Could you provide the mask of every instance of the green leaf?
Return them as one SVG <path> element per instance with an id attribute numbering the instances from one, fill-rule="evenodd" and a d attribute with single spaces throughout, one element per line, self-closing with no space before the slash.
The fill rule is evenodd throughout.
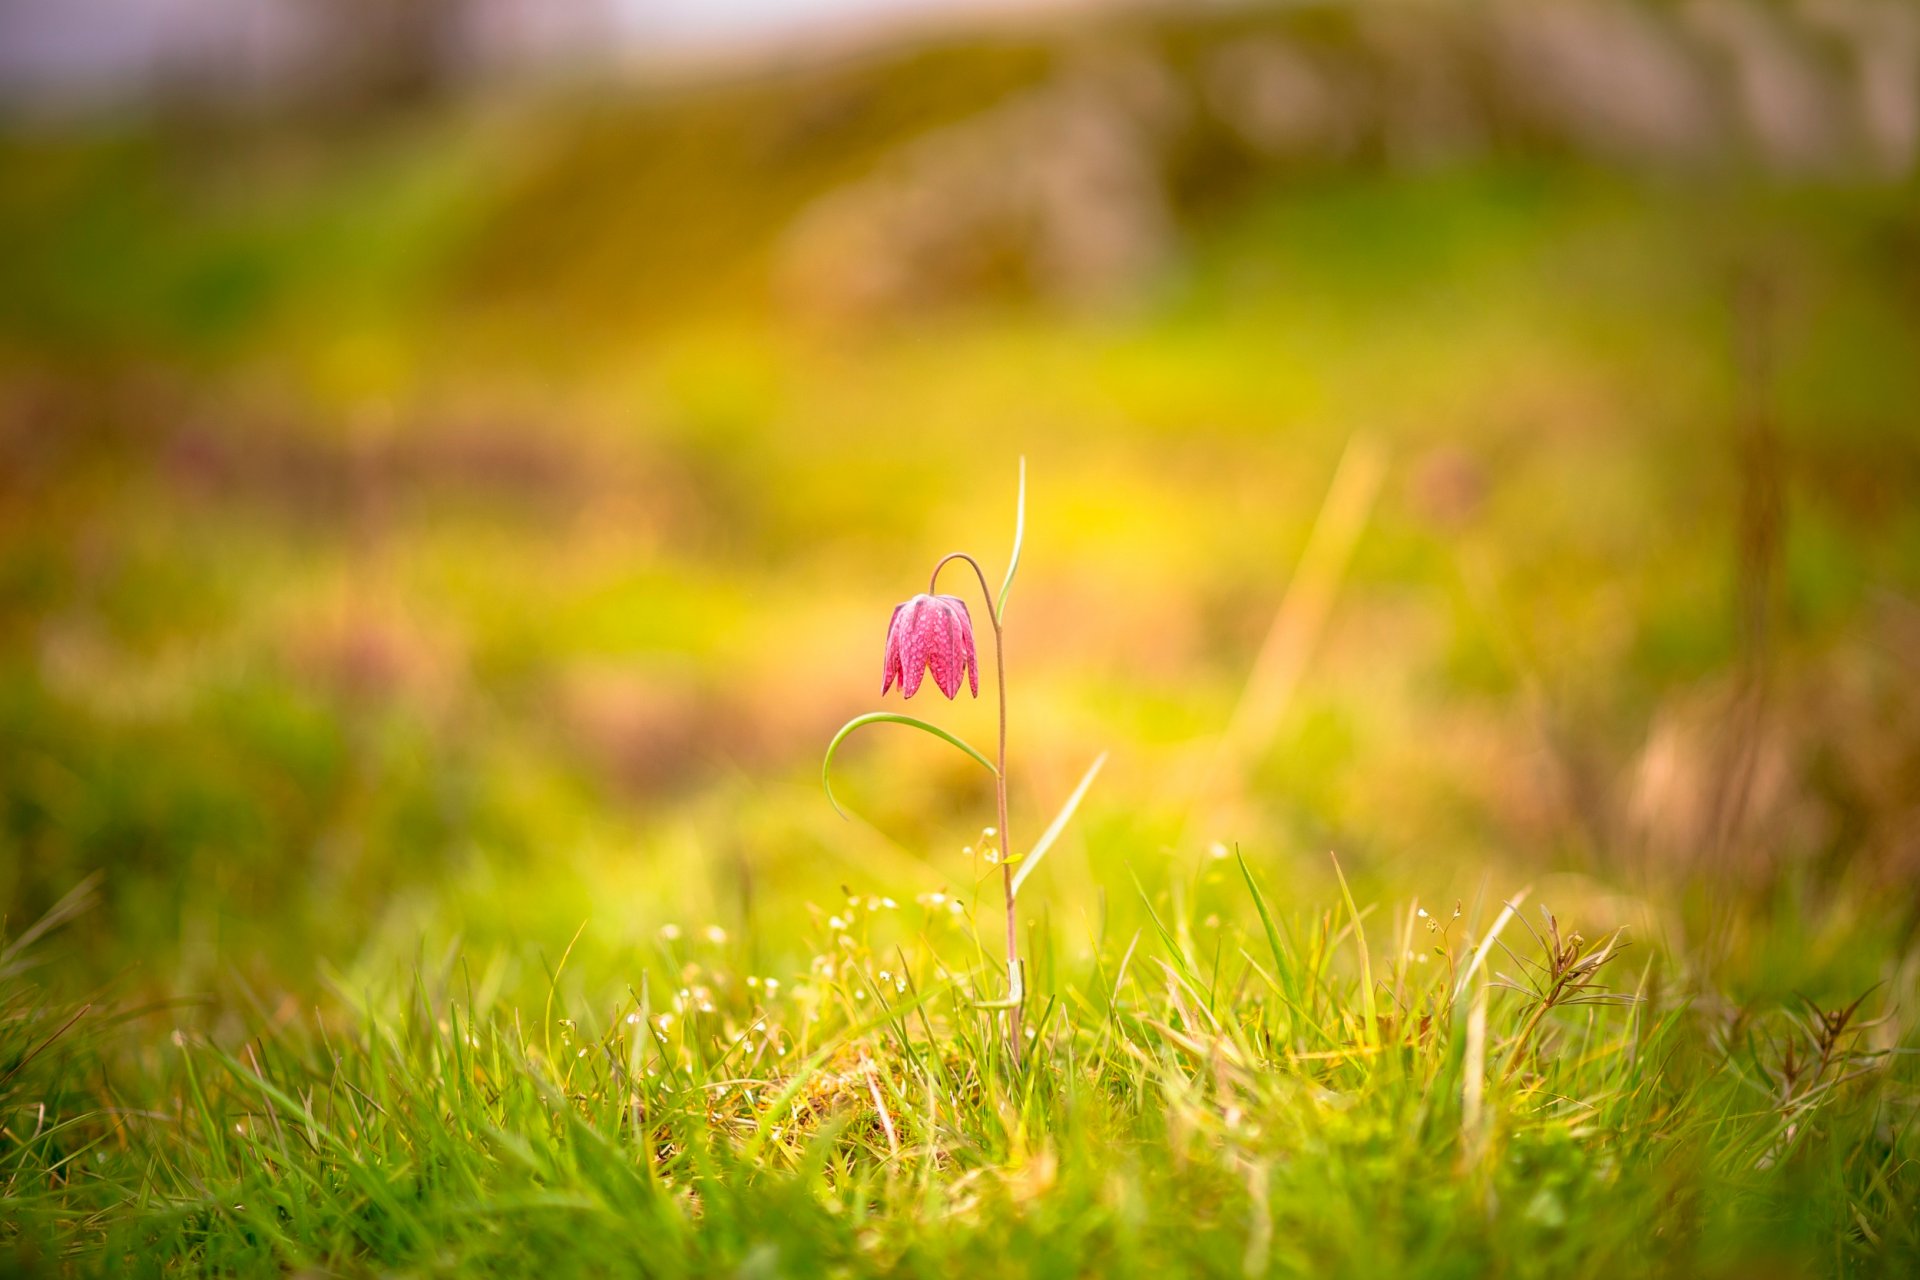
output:
<path id="1" fill-rule="evenodd" d="M 1004 623 L 1006 601 L 1018 567 L 1024 536 L 1026 497 L 1026 461 L 1023 455 L 1019 461 L 1019 475 L 1016 514 L 1016 528 L 1006 576 L 994 608 L 996 621 Z"/>
<path id="2" fill-rule="evenodd" d="M 1293 969 L 1268 905 L 1244 857 L 1236 844 L 1235 857 L 1251 894 L 1263 927 L 1275 967 L 1276 980 L 1284 986 L 1282 994 L 1287 996 L 1290 1002 L 1297 1003 L 1299 994 L 1289 979 Z"/>
<path id="3" fill-rule="evenodd" d="M 1150 920 L 1182 974 L 1192 986 L 1199 986 L 1198 979 L 1188 958 L 1175 937 L 1162 920 L 1155 909 L 1151 898 L 1140 881 L 1138 875 L 1129 864 L 1128 869 L 1137 893 L 1148 913 Z"/>
<path id="4" fill-rule="evenodd" d="M 1362 1008 L 1365 1024 L 1358 1043 L 1364 1048 L 1374 1047 L 1379 1032 L 1377 1011 L 1369 952 L 1359 911 L 1336 855 L 1330 853 L 1345 903 L 1350 915 L 1360 962 Z"/>
<path id="5" fill-rule="evenodd" d="M 822 781 L 830 802 L 843 818 L 847 816 L 832 792 L 829 773 L 832 760 L 840 744 L 855 730 L 865 725 L 877 723 L 896 723 L 919 729 L 956 747 L 971 757 L 997 777 L 999 771 L 985 755 L 955 735 L 926 721 L 907 715 L 889 712 L 873 712 L 854 718 L 841 727 L 829 743 L 822 766 Z"/>
<path id="6" fill-rule="evenodd" d="M 1022 864 L 1012 880 L 1012 892 L 1017 895 L 1022 884 L 1055 842 L 1073 816 L 1087 791 L 1107 760 L 1107 753 L 1103 752 L 1092 764 L 1055 818 L 1030 851 L 1018 860 Z"/>

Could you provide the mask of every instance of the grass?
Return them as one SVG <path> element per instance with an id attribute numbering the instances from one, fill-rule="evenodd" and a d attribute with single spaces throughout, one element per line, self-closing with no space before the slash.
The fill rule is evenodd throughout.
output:
<path id="1" fill-rule="evenodd" d="M 1685 957 L 1652 954 L 1594 923 L 1592 944 L 1524 899 L 1429 914 L 1412 905 L 1276 918 L 1247 863 L 1210 856 L 1194 878 L 1114 909 L 1075 945 L 1049 920 L 1036 929 L 1030 1055 L 1010 1064 L 1000 1014 L 978 1008 L 997 980 L 966 910 L 942 895 L 907 904 L 857 896 L 816 917 L 807 964 L 760 973 L 743 940 L 670 928 L 646 954 L 586 976 L 567 951 L 532 982 L 458 952 L 365 989 L 342 979 L 316 1009 L 261 999 L 230 1029 L 177 1030 L 167 1045 L 140 1034 L 158 1013 L 50 1001 L 32 985 L 32 936 L 6 952 L 0 1024 L 1 1194 L 14 1267 L 125 1274 L 377 1271 L 416 1274 L 917 1274 L 1526 1275 L 1905 1274 L 1920 1255 L 1913 1029 L 1892 1011 L 1914 994 L 1880 987 L 1843 1006 L 1734 1007 L 1684 980 Z M 1238 888 L 1236 919 L 1196 918 L 1187 903 Z M 53 922 L 86 906 L 84 885 Z"/>

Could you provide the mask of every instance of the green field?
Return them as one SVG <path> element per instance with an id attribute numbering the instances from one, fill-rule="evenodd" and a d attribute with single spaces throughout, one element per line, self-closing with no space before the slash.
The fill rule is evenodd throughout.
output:
<path id="1" fill-rule="evenodd" d="M 1107 271 L 962 229 L 907 292 L 820 293 L 885 255 L 795 228 L 903 153 L 1079 72 L 1059 49 L 1009 40 L 634 96 L 586 91 L 327 123 L 182 118 L 0 141 L 0 1095 L 0 1274 L 1910 1276 L 1920 1258 L 1920 203 L 1912 179 L 1791 179 L 1740 164 L 1675 174 L 1511 131 L 1474 153 L 1411 163 L 1387 146 L 1260 165 L 1208 134 L 1169 150 L 1160 237 Z M 1107 763 L 1020 893 L 1025 1035 L 1010 1055 L 992 777 L 957 751 L 892 724 L 847 739 L 824 794 L 820 758 L 839 725 L 869 710 L 911 711 L 989 748 L 995 698 L 878 695 L 887 616 L 951 549 L 1005 572 L 1024 458 L 1027 523 L 1008 608 L 1010 849 L 1030 849 L 1097 756 Z M 1163 30 L 1146 47 L 1183 68 L 1207 33 Z"/>

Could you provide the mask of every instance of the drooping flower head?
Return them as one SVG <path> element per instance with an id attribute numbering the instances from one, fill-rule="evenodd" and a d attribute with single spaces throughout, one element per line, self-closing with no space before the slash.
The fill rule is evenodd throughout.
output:
<path id="1" fill-rule="evenodd" d="M 896 607 L 888 630 L 883 671 L 883 696 L 898 680 L 904 697 L 911 698 L 919 689 L 925 672 L 931 670 L 936 685 L 949 700 L 956 696 L 964 673 L 974 697 L 979 695 L 979 674 L 971 619 L 965 603 L 955 596 L 922 594 Z"/>

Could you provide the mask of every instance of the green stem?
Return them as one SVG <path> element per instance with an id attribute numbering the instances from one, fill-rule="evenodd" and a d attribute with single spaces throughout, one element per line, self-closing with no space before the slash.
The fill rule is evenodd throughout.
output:
<path id="1" fill-rule="evenodd" d="M 1010 1057 L 1018 1065 L 1022 1049 L 1022 1009 L 1018 998 L 1023 992 L 1019 966 L 1014 873 L 1009 857 L 1013 848 L 1009 833 L 1006 771 L 1007 703 L 1002 625 L 993 595 L 981 566 L 970 554 L 955 551 L 945 556 L 936 564 L 930 579 L 929 594 L 935 594 L 940 571 L 951 561 L 960 560 L 972 567 L 979 582 L 994 636 L 999 722 L 997 768 L 995 777 L 999 842 L 1005 896 L 1006 954 L 1010 987 L 1016 995 L 1015 1003 L 1010 1007 L 1008 1027 Z"/>

